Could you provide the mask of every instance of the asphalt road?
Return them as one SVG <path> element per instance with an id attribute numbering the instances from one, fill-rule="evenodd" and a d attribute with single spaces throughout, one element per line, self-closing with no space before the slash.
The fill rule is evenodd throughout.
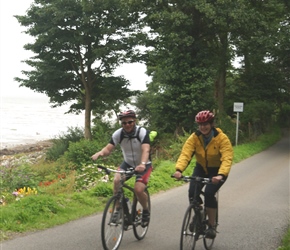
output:
<path id="1" fill-rule="evenodd" d="M 272 147 L 260 153 L 233 166 L 228 180 L 222 188 L 220 194 L 220 219 L 218 233 L 213 250 L 275 250 L 280 244 L 289 223 L 289 143 L 290 139 L 289 135 Z M 135 240 L 132 230 L 125 232 L 120 250 L 175 250 L 179 249 L 179 239 L 182 220 L 187 204 L 187 185 L 151 196 L 152 212 L 150 228 L 144 240 L 140 241 Z M 1 250 L 102 250 L 100 229 L 102 214 L 96 215 L 80 219 L 60 226 L 30 234 L 7 241 L 2 242 L 0 246 Z M 196 250 L 204 249 L 202 242 L 198 240 Z"/>

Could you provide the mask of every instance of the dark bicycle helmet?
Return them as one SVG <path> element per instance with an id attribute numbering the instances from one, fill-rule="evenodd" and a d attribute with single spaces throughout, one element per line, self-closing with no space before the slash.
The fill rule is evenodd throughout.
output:
<path id="1" fill-rule="evenodd" d="M 198 123 L 212 122 L 214 119 L 214 114 L 211 112 L 207 110 L 203 110 L 205 111 L 201 111 L 196 115 L 195 120 Z"/>
<path id="2" fill-rule="evenodd" d="M 118 115 L 118 119 L 121 120 L 122 118 L 129 117 L 136 118 L 136 113 L 132 110 L 126 110 L 128 111 L 124 111 L 119 114 Z"/>

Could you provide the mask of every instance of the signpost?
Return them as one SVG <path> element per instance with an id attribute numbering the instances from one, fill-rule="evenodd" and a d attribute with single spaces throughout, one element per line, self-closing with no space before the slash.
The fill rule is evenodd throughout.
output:
<path id="1" fill-rule="evenodd" d="M 236 112 L 237 112 L 236 130 L 236 140 L 235 144 L 237 147 L 238 140 L 239 120 L 239 112 L 243 112 L 243 103 L 241 102 L 235 102 L 233 107 L 233 111 Z"/>

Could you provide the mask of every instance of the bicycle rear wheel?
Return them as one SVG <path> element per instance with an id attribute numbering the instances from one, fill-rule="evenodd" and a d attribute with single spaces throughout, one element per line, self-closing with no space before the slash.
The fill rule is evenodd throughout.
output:
<path id="1" fill-rule="evenodd" d="M 120 246 L 122 239 L 124 231 L 123 227 L 124 223 L 124 216 L 123 207 L 120 205 L 117 210 L 116 203 L 118 200 L 115 196 L 110 198 L 106 205 L 103 215 L 101 229 L 101 235 L 103 248 L 106 250 L 116 250 Z"/>
<path id="2" fill-rule="evenodd" d="M 133 206 L 132 209 L 133 227 L 133 231 L 135 236 L 138 240 L 142 240 L 145 236 L 148 230 L 149 225 L 150 221 L 150 218 L 149 216 L 149 221 L 147 226 L 146 227 L 142 227 L 141 223 L 142 221 L 142 210 L 143 210 L 142 206 L 139 202 L 136 196 L 134 196 Z M 148 191 L 146 188 L 145 192 L 147 195 L 148 199 L 148 209 L 150 213 L 150 215 L 151 217 L 151 205 L 150 196 Z"/>

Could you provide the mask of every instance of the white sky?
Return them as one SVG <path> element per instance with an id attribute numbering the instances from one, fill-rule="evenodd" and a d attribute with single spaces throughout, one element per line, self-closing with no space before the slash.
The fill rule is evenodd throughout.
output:
<path id="1" fill-rule="evenodd" d="M 16 77 L 22 77 L 21 71 L 29 69 L 28 68 L 27 64 L 20 62 L 27 59 L 33 55 L 32 52 L 24 50 L 23 46 L 28 43 L 33 39 L 31 37 L 23 33 L 25 27 L 21 27 L 14 15 L 25 15 L 26 11 L 34 0 L 0 0 L 0 61 L 1 59 L 0 68 L 0 97 L 8 96 L 11 97 L 23 96 L 40 97 L 46 98 L 45 94 L 36 93 L 29 89 L 24 87 L 19 87 L 19 83 L 13 80 Z M 116 70 L 116 75 L 123 75 L 130 81 L 131 89 L 138 90 L 146 90 L 146 83 L 150 81 L 150 79 L 145 73 L 146 68 L 144 64 L 137 64 L 125 65 Z"/>

